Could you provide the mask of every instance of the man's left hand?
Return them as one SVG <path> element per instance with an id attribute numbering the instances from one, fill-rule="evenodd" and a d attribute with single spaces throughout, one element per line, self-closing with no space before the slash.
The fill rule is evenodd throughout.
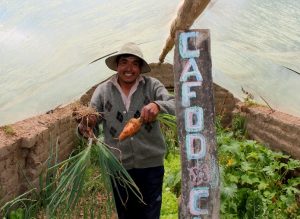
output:
<path id="1" fill-rule="evenodd" d="M 158 105 L 156 103 L 152 102 L 153 103 L 150 103 L 142 108 L 141 117 L 144 123 L 147 123 L 155 121 L 156 118 L 159 113 L 160 109 Z"/>

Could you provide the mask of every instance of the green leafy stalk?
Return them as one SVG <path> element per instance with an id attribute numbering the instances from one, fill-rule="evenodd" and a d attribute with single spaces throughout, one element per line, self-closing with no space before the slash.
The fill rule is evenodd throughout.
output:
<path id="1" fill-rule="evenodd" d="M 101 175 L 104 179 L 106 188 L 107 191 L 112 192 L 112 183 L 116 190 L 120 198 L 120 201 L 121 199 L 124 205 L 126 201 L 122 200 L 118 190 L 117 184 L 122 185 L 123 185 L 125 189 L 129 189 L 141 202 L 143 202 L 143 198 L 138 188 L 126 170 L 122 165 L 120 162 L 111 151 L 109 148 L 112 148 L 100 140 L 98 138 L 97 145 L 99 149 L 99 154 L 101 154 L 101 156 L 99 156 L 99 166 L 101 169 L 103 173 L 108 173 L 105 175 Z"/>
<path id="2" fill-rule="evenodd" d="M 44 189 L 46 189 L 50 186 L 56 185 L 56 188 L 48 198 L 49 202 L 47 206 L 47 211 L 50 218 L 58 214 L 64 215 L 70 213 L 72 209 L 76 206 L 79 200 L 82 195 L 82 191 L 85 184 L 86 176 L 87 171 L 91 164 L 91 153 L 93 149 L 96 154 L 97 160 L 96 164 L 100 171 L 101 175 L 100 179 L 101 179 L 105 188 L 106 197 L 108 197 L 108 200 L 105 204 L 109 212 L 112 212 L 112 207 L 114 204 L 112 197 L 112 186 L 118 184 L 124 185 L 125 188 L 128 189 L 142 201 L 143 201 L 142 196 L 133 180 L 119 161 L 110 150 L 111 147 L 106 144 L 99 139 L 91 139 L 85 149 L 76 155 L 50 168 L 53 171 L 61 171 L 61 173 L 57 175 L 55 180 Z M 91 214 L 95 214 L 93 210 L 90 210 Z"/>
<path id="3" fill-rule="evenodd" d="M 14 206 L 18 206 L 20 203 L 22 207 L 27 208 L 27 204 L 25 204 L 25 202 L 29 202 L 33 203 L 37 201 L 36 200 L 27 198 L 28 196 L 29 195 L 33 193 L 36 189 L 34 188 L 24 193 L 10 201 L 6 203 L 0 208 L 0 212 L 2 212 L 4 216 L 8 214 L 10 210 L 14 208 Z"/>
<path id="4" fill-rule="evenodd" d="M 78 159 L 74 159 L 74 157 L 68 159 L 69 163 L 63 170 L 59 177 L 55 183 L 57 183 L 56 188 L 53 192 L 48 199 L 49 203 L 47 207 L 48 212 L 51 218 L 57 212 L 58 208 L 63 212 L 61 213 L 66 213 L 75 206 L 81 194 L 82 189 L 84 181 L 85 173 L 90 164 L 90 157 L 92 144 L 90 142 L 87 147 L 81 152 L 75 156 Z M 66 161 L 62 162 L 65 163 Z M 57 167 L 57 165 L 54 166 Z"/>
<path id="5" fill-rule="evenodd" d="M 168 127 L 169 128 L 175 133 L 177 132 L 177 129 L 176 116 L 168 114 L 162 113 L 158 115 L 157 120 L 162 124 Z"/>

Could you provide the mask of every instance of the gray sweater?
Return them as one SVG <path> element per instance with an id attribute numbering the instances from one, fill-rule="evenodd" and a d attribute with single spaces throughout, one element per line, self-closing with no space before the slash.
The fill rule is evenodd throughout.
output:
<path id="1" fill-rule="evenodd" d="M 159 105 L 161 113 L 175 114 L 175 108 L 174 97 L 169 95 L 169 93 L 161 82 L 154 78 L 141 75 L 145 79 L 139 83 L 137 90 L 133 93 L 128 112 L 126 109 L 122 100 L 121 94 L 112 82 L 108 80 L 97 87 L 91 99 L 91 106 L 97 109 L 98 112 L 102 112 L 104 116 L 103 122 L 104 140 L 109 146 L 117 148 L 119 150 L 111 149 L 115 156 L 120 159 L 123 165 L 127 169 L 153 167 L 163 165 L 163 161 L 166 149 L 164 138 L 161 132 L 159 122 L 157 121 L 151 123 L 143 124 L 139 132 L 132 136 L 120 142 L 116 139 L 129 119 L 139 117 L 141 113 L 141 109 L 150 102 L 154 102 Z"/>

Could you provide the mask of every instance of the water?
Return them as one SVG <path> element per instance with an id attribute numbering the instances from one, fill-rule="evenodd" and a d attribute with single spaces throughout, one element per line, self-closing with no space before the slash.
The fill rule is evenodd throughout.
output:
<path id="1" fill-rule="evenodd" d="M 115 51 L 124 43 L 130 41 L 140 43 L 148 62 L 157 62 L 159 56 L 169 32 L 170 21 L 174 18 L 180 0 L 149 1 L 139 0 L 126 1 L 119 0 L 55 1 L 6 1 L 0 0 L 0 125 L 14 122 L 35 115 L 43 113 L 61 104 L 67 103 L 77 98 L 93 85 L 98 83 L 113 73 L 106 68 L 103 60 L 92 64 L 88 64 L 97 58 Z M 260 96 L 267 100 L 272 107 L 291 114 L 300 116 L 300 97 L 299 93 L 300 75 L 293 71 L 300 72 L 300 1 L 294 0 L 218 0 L 213 2 L 206 11 L 194 24 L 192 28 L 207 28 L 211 30 L 213 72 L 214 80 L 231 91 L 237 96 L 242 98 L 241 87 L 253 93 L 259 102 L 263 102 Z M 166 58 L 166 62 L 173 63 L 173 55 L 171 52 Z"/>

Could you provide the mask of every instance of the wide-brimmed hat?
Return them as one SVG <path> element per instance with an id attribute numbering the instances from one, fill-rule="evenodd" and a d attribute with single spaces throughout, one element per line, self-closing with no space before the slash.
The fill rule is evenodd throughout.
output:
<path id="1" fill-rule="evenodd" d="M 123 55 L 133 55 L 141 59 L 143 63 L 142 64 L 141 69 L 141 73 L 151 72 L 151 69 L 147 62 L 144 60 L 142 52 L 138 45 L 134 43 L 130 42 L 123 45 L 120 50 L 115 54 L 107 58 L 106 58 L 105 62 L 108 67 L 109 68 L 115 71 L 117 71 L 117 62 L 116 60 L 118 56 Z"/>

